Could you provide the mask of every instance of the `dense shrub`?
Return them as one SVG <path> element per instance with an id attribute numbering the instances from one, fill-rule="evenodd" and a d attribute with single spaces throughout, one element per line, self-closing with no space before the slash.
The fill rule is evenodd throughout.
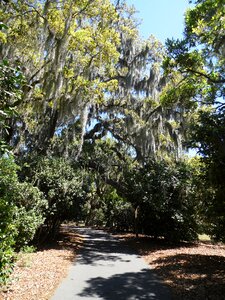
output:
<path id="1" fill-rule="evenodd" d="M 192 184 L 190 179 L 191 175 L 191 171 L 188 166 L 188 164 L 182 163 L 170 163 L 163 161 L 151 160 L 138 168 L 134 169 L 126 176 L 129 189 L 128 199 L 133 205 L 133 206 L 138 208 L 138 223 L 139 231 L 157 237 L 162 236 L 171 240 L 188 240 L 196 238 L 198 229 L 196 215 L 196 204 L 191 192 Z"/>
<path id="2" fill-rule="evenodd" d="M 12 200 L 13 187 L 17 181 L 17 177 L 16 173 L 17 167 L 15 163 L 14 163 L 12 159 L 1 158 L 0 161 L 0 242 L 1 240 L 0 249 L 0 283 L 5 281 L 9 274 L 12 261 L 13 253 L 13 247 L 15 243 L 16 233 L 16 227 L 14 223 L 14 216 L 16 209 L 16 207 Z"/>
<path id="3" fill-rule="evenodd" d="M 225 156 L 225 109 L 223 105 L 220 110 L 214 111 L 201 111 L 198 118 L 198 123 L 193 126 L 192 138 L 195 144 L 200 143 L 199 153 L 201 154 L 201 164 L 205 167 L 201 167 L 201 171 L 198 177 L 201 182 L 198 186 L 206 191 L 205 196 L 205 203 L 203 212 L 205 221 L 207 224 L 207 232 L 214 240 L 225 242 L 225 200 L 224 196 L 225 190 L 225 170 L 224 166 Z"/>
<path id="4" fill-rule="evenodd" d="M 70 219 L 76 220 L 79 216 L 81 209 L 81 204 L 83 200 L 83 186 L 85 179 L 85 175 L 83 171 L 72 165 L 72 163 L 64 158 L 44 157 L 38 160 L 36 164 L 32 169 L 30 175 L 30 179 L 43 193 L 48 202 L 48 208 L 45 213 L 45 226 L 42 228 L 43 238 L 52 237 L 56 234 L 60 224 L 62 221 Z"/>
<path id="5" fill-rule="evenodd" d="M 46 207 L 47 203 L 42 194 L 37 188 L 28 183 L 20 183 L 17 174 L 18 167 L 13 160 L 12 157 L 0 158 L 0 238 L 1 242 L 0 247 L 0 282 L 4 282 L 8 277 L 12 264 L 14 251 L 17 250 L 26 245 L 30 242 L 39 226 L 43 223 L 44 219 L 43 212 Z"/>
<path id="6" fill-rule="evenodd" d="M 18 249 L 26 245 L 30 241 L 32 240 L 37 230 L 43 223 L 45 219 L 45 215 L 47 207 L 48 207 L 47 200 L 44 199 L 43 195 L 38 188 L 31 185 L 30 183 L 25 182 L 23 183 L 19 183 L 13 187 L 15 188 L 14 192 L 14 198 L 16 202 L 15 219 L 15 223 L 17 232 L 16 241 L 16 246 Z"/>
<path id="7" fill-rule="evenodd" d="M 105 214 L 106 222 L 106 226 L 109 227 L 113 228 L 120 231 L 129 231 L 134 229 L 134 210 L 131 204 L 124 198 L 118 195 L 115 189 L 110 190 L 105 196 L 104 200 L 106 205 Z"/>
<path id="8" fill-rule="evenodd" d="M 0 285 L 5 282 L 10 273 L 12 265 L 13 254 L 14 250 L 13 246 L 15 245 L 16 231 L 16 227 L 14 223 L 14 215 L 16 207 L 8 202 L 8 200 L 0 197 L 0 242 Z"/>

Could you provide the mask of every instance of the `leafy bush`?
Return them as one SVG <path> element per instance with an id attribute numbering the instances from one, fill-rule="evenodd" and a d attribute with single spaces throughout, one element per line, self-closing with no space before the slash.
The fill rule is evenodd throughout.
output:
<path id="1" fill-rule="evenodd" d="M 28 244 L 33 238 L 38 228 L 44 223 L 45 217 L 45 213 L 47 206 L 47 201 L 43 197 L 43 193 L 41 193 L 37 187 L 33 187 L 30 183 L 23 182 L 25 183 L 18 183 L 15 187 L 14 194 L 14 198 L 16 202 L 16 209 L 14 215 L 15 220 L 14 222 L 16 227 L 17 233 L 16 240 L 16 244 L 17 250 L 24 246 Z"/>
<path id="2" fill-rule="evenodd" d="M 0 161 L 0 234 L 1 245 L 0 246 L 0 282 L 5 282 L 10 272 L 12 264 L 14 251 L 17 250 L 26 245 L 32 240 L 37 229 L 44 221 L 43 211 L 46 207 L 47 203 L 42 194 L 37 188 L 28 183 L 20 183 L 17 174 L 18 167 L 14 162 L 12 157 L 2 157 Z"/>
<path id="3" fill-rule="evenodd" d="M 105 195 L 106 212 L 105 210 L 106 227 L 111 227 L 117 229 L 115 230 L 124 231 L 128 231 L 133 229 L 134 227 L 134 210 L 131 204 L 127 200 L 123 198 L 118 195 L 115 189 L 114 189 Z"/>
<path id="4" fill-rule="evenodd" d="M 138 208 L 138 223 L 139 231 L 156 237 L 163 236 L 171 240 L 189 240 L 197 238 L 197 229 L 198 229 L 196 217 L 195 203 L 191 193 L 192 186 L 190 178 L 191 176 L 191 171 L 187 164 L 183 163 L 170 163 L 163 161 L 151 160 L 138 168 L 134 169 L 126 176 L 129 189 L 128 199 L 133 205 L 133 206 Z"/>
<path id="5" fill-rule="evenodd" d="M 214 240 L 225 242 L 225 200 L 224 196 L 225 190 L 225 181 L 224 183 L 225 171 L 224 165 L 225 157 L 225 117 L 224 115 L 225 109 L 223 105 L 220 110 L 214 111 L 200 111 L 198 119 L 198 123 L 192 126 L 193 131 L 192 134 L 193 143 L 196 147 L 196 143 L 200 144 L 199 153 L 201 153 L 201 163 L 204 167 L 201 168 L 201 172 L 198 177 L 199 181 L 198 185 L 199 189 L 204 190 L 205 206 L 203 202 L 203 208 L 202 212 L 207 226 L 206 231 Z"/>
<path id="6" fill-rule="evenodd" d="M 30 176 L 31 181 L 35 182 L 38 187 L 43 193 L 48 202 L 48 207 L 45 212 L 46 219 L 45 222 L 45 230 L 42 228 L 42 232 L 45 231 L 46 238 L 51 236 L 52 238 L 56 234 L 61 222 L 68 219 L 76 219 L 80 213 L 81 208 L 80 208 L 84 193 L 83 190 L 84 174 L 82 170 L 72 166 L 72 164 L 67 160 L 63 158 L 43 157 L 37 161 L 36 165 L 32 168 Z"/>
<path id="7" fill-rule="evenodd" d="M 13 185 L 17 182 L 17 174 L 16 176 L 17 167 L 11 158 L 7 159 L 8 158 L 1 158 L 0 161 L 0 242 L 1 240 L 0 249 L 0 283 L 4 283 L 10 272 L 12 263 L 13 251 L 13 247 L 15 244 L 16 231 L 16 227 L 14 223 L 14 216 L 16 209 L 16 207 L 12 200 Z"/>
<path id="8" fill-rule="evenodd" d="M 5 282 L 8 277 L 10 273 L 12 268 L 12 264 L 13 252 L 14 252 L 13 247 L 15 244 L 16 231 L 16 227 L 14 224 L 14 218 L 15 206 L 9 203 L 6 199 L 2 198 L 0 198 L 0 242 L 1 240 L 0 247 L 0 285 Z"/>
<path id="9" fill-rule="evenodd" d="M 19 67 L 14 68 L 10 66 L 7 60 L 0 61 L 0 97 L 1 101 L 0 102 L 0 153 L 8 152 L 9 146 L 6 141 L 9 135 L 8 131 L 10 127 L 10 120 L 17 115 L 16 109 L 22 98 L 22 87 L 25 83 L 23 75 Z M 4 24 L 0 23 L 0 41 L 1 39 L 1 33 L 2 25 L 4 28 Z"/>

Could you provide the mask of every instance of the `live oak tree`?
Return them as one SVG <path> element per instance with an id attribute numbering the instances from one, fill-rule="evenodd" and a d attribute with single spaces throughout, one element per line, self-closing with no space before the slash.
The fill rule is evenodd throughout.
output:
<path id="1" fill-rule="evenodd" d="M 161 65 L 165 53 L 162 44 L 153 37 L 151 37 L 146 41 L 141 41 L 139 38 L 125 35 L 122 39 L 120 57 L 118 62 L 116 79 L 118 80 L 118 88 L 109 95 L 107 103 L 98 106 L 98 109 L 90 112 L 90 116 L 95 120 L 95 127 L 85 134 L 85 139 L 95 138 L 101 138 L 109 132 L 118 141 L 118 147 L 126 143 L 129 152 L 139 161 L 144 161 L 148 156 L 157 157 L 162 157 L 168 153 L 177 159 L 181 156 L 183 147 L 183 140 L 182 115 L 175 109 L 164 108 L 161 104 L 160 96 L 166 84 L 166 79 L 162 72 Z"/>
<path id="2" fill-rule="evenodd" d="M 132 9 L 128 8 L 124 1 L 117 1 L 114 5 L 105 0 L 91 1 L 45 1 L 31 1 L 3 2 L 1 10 L 2 19 L 9 28 L 6 38 L 6 42 L 1 49 L 1 57 L 20 64 L 27 81 L 22 102 L 20 106 L 20 122 L 13 124 L 11 132 L 11 141 L 16 135 L 17 152 L 22 150 L 42 153 L 46 152 L 50 142 L 56 133 L 60 133 L 64 130 L 65 146 L 68 138 L 67 128 L 74 132 L 69 135 L 74 137 L 74 158 L 78 157 L 81 151 L 86 126 L 91 117 L 97 118 L 98 123 L 104 124 L 105 132 L 110 131 L 121 141 L 128 143 L 139 159 L 152 155 L 161 155 L 163 151 L 174 152 L 174 156 L 179 157 L 182 149 L 182 128 L 179 113 L 175 110 L 163 109 L 159 101 L 159 96 L 165 84 L 165 78 L 160 67 L 163 55 L 163 46 L 153 38 L 148 41 L 141 41 L 138 35 Z M 115 122 L 101 121 L 102 117 L 106 113 L 107 117 L 114 115 Z M 125 129 L 125 136 L 120 136 L 121 128 Z"/>
<path id="3" fill-rule="evenodd" d="M 20 143 L 26 148 L 35 149 L 40 152 L 46 151 L 46 147 L 57 129 L 66 126 L 78 116 L 84 129 L 86 123 L 88 107 L 93 103 L 101 102 L 104 94 L 109 89 L 113 89 L 116 84 L 114 80 L 109 79 L 113 76 L 118 56 L 119 34 L 116 29 L 119 16 L 114 6 L 108 0 L 90 1 L 47 1 L 9 1 L 1 3 L 1 19 L 8 25 L 7 41 L 1 48 L 1 58 L 18 63 L 23 67 L 23 72 L 28 83 L 24 92 L 23 104 L 21 103 L 21 115 L 20 126 L 15 129 L 14 134 L 20 135 Z"/>

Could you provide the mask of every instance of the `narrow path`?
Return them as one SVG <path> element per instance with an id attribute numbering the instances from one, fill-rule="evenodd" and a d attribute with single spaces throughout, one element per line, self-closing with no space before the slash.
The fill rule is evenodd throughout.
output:
<path id="1" fill-rule="evenodd" d="M 146 262 L 131 249 L 125 246 L 118 240 L 112 237 L 111 235 L 100 230 L 95 230 L 88 228 L 76 228 L 77 231 L 85 237 L 84 245 L 77 257 L 76 261 L 71 268 L 68 277 L 62 283 L 56 291 L 51 300 L 82 300 L 86 299 L 123 300 L 171 300 L 169 291 L 163 285 L 150 269 Z"/>

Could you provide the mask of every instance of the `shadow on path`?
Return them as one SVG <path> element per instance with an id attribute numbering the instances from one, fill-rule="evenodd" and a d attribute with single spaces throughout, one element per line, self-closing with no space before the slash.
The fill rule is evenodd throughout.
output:
<path id="1" fill-rule="evenodd" d="M 99 265 L 100 261 L 114 262 L 118 261 L 125 262 L 129 262 L 131 261 L 123 258 L 123 256 L 132 255 L 137 255 L 135 251 L 129 247 L 123 244 L 121 241 L 117 240 L 110 235 L 102 231 L 98 230 L 91 230 L 87 235 L 87 229 L 80 228 L 79 231 L 85 238 L 85 241 L 82 248 L 81 254 L 77 259 L 76 263 L 95 266 L 95 265 Z"/>
<path id="2" fill-rule="evenodd" d="M 73 265 L 68 276 L 57 290 L 52 300 L 86 300 L 90 299 L 119 300 L 169 300 L 171 299 L 169 291 L 148 267 L 147 263 L 131 248 L 104 231 L 87 228 L 74 228 L 77 232 L 83 236 L 85 240 Z"/>
<path id="3" fill-rule="evenodd" d="M 130 272 L 122 274 L 118 274 L 107 278 L 98 277 L 91 279 L 87 282 L 89 286 L 82 291 L 79 295 L 80 297 L 84 297 L 84 299 L 88 299 L 95 295 L 101 299 L 110 300 L 117 300 L 138 299 L 142 300 L 165 299 L 170 299 L 169 294 L 165 287 L 161 286 L 158 280 L 152 273 L 149 269 L 144 269 L 139 272 Z"/>

